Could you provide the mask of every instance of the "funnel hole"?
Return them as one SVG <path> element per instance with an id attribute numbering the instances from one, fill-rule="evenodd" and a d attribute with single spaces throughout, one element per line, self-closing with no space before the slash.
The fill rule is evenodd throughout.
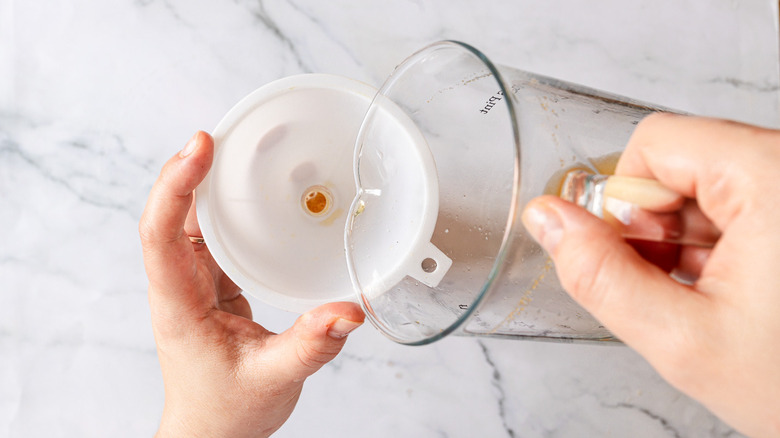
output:
<path id="1" fill-rule="evenodd" d="M 302 200 L 302 205 L 305 212 L 310 215 L 315 216 L 322 216 L 328 213 L 332 205 L 332 196 L 330 192 L 327 188 L 317 185 L 319 186 L 312 186 L 305 191 Z"/>
<path id="2" fill-rule="evenodd" d="M 426 273 L 433 273 L 437 268 L 437 263 L 434 259 L 430 258 L 427 258 L 422 261 L 421 266 L 422 270 Z"/>

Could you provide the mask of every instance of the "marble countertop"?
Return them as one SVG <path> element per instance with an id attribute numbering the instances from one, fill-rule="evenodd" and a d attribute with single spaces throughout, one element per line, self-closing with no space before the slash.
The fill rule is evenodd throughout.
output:
<path id="1" fill-rule="evenodd" d="M 477 2 L 464 0 L 407 1 L 307 0 L 281 1 L 140 0 L 128 1 L 66 0 L 46 3 L 0 0 L 0 274 L 3 302 L 0 308 L 0 437 L 151 436 L 157 427 L 163 401 L 163 389 L 151 329 L 137 225 L 150 188 L 163 163 L 198 129 L 211 130 L 233 104 L 257 87 L 280 77 L 306 72 L 341 74 L 378 86 L 405 55 L 440 39 L 459 39 L 480 48 L 496 62 L 695 113 L 731 118 L 772 127 L 780 126 L 780 76 L 778 72 L 778 4 L 772 0 L 662 0 L 578 2 L 574 0 Z M 583 436 L 682 437 L 724 437 L 738 435 L 701 406 L 666 384 L 643 359 L 628 348 L 453 337 L 426 347 L 397 346 L 368 325 L 352 335 L 342 355 L 309 380 L 296 410 L 278 437 L 579 437 Z M 256 320 L 277 331 L 288 327 L 296 316 L 252 300 Z"/>

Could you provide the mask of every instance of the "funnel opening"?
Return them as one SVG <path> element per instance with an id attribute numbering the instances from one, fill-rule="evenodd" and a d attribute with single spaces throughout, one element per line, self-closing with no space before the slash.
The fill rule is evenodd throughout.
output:
<path id="1" fill-rule="evenodd" d="M 332 193 L 328 188 L 322 185 L 316 185 L 307 188 L 301 198 L 301 204 L 304 211 L 307 214 L 314 217 L 323 217 L 328 215 L 331 211 L 334 202 Z"/>

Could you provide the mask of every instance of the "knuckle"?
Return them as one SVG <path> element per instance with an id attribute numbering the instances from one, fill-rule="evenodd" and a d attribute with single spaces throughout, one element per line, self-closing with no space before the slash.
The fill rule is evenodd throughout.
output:
<path id="1" fill-rule="evenodd" d="M 154 229 L 150 222 L 148 217 L 148 213 L 145 212 L 142 216 L 138 226 L 138 231 L 141 242 L 145 246 L 153 242 L 155 239 L 154 235 L 155 235 Z"/>
<path id="2" fill-rule="evenodd" d="M 159 244 L 171 243 L 176 240 L 179 236 L 175 236 L 166 238 L 158 231 L 153 222 L 144 215 L 139 223 L 138 231 L 142 246 L 145 248 L 149 248 Z"/>
<path id="3" fill-rule="evenodd" d="M 315 371 L 319 369 L 332 359 L 333 353 L 326 348 L 323 347 L 310 342 L 299 341 L 296 349 L 297 357 L 302 367 Z"/>
<path id="4" fill-rule="evenodd" d="M 569 266 L 578 266 L 577 270 L 569 270 L 569 275 L 564 280 L 564 286 L 582 306 L 595 314 L 599 314 L 609 298 L 609 292 L 615 276 L 611 271 L 611 267 L 616 265 L 617 253 L 605 249 L 594 253 L 581 253 L 573 260 L 568 263 Z"/>

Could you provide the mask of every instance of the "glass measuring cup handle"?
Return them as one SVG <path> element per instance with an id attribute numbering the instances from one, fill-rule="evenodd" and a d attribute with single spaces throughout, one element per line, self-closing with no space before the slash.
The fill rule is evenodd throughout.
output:
<path id="1" fill-rule="evenodd" d="M 568 173 L 561 188 L 560 197 L 583 207 L 596 216 L 601 218 L 620 231 L 624 238 L 648 241 L 655 241 L 712 248 L 720 236 L 720 232 L 700 210 L 695 200 L 686 198 L 667 188 L 655 180 L 623 176 L 594 174 L 581 170 L 574 170 Z"/>

